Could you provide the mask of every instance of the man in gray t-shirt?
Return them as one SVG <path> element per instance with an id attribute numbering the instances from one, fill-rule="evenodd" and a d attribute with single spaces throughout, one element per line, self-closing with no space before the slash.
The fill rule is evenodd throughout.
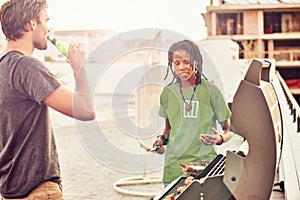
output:
<path id="1" fill-rule="evenodd" d="M 21 197 L 25 195 L 44 180 L 51 180 L 60 184 L 60 172 L 54 137 L 49 118 L 47 106 L 42 102 L 44 98 L 60 87 L 60 83 L 54 79 L 50 72 L 45 67 L 41 62 L 31 57 L 25 57 L 22 53 L 15 51 L 11 51 L 2 57 L 0 64 L 0 78 L 1 82 L 0 93 L 1 94 L 0 103 L 1 152 L 0 156 L 1 166 L 0 164 L 2 182 L 1 186 L 1 190 L 4 196 L 11 197 L 10 194 L 20 193 Z M 15 187 L 8 187 L 11 185 Z"/>
<path id="2" fill-rule="evenodd" d="M 58 157 L 54 135 L 49 116 L 48 106 L 49 107 L 71 117 L 81 120 L 92 120 L 95 116 L 85 69 L 82 67 L 85 61 L 85 53 L 80 46 L 70 44 L 68 54 L 68 61 L 73 69 L 74 77 L 76 81 L 76 91 L 72 92 L 59 83 L 45 66 L 42 62 L 32 57 L 33 49 L 45 50 L 47 47 L 47 35 L 50 29 L 47 24 L 49 19 L 47 11 L 47 5 L 46 0 L 10 0 L 3 4 L 0 11 L 0 18 L 2 29 L 8 41 L 6 50 L 2 55 L 0 59 L 0 169 L 0 194 L 5 199 L 25 198 L 32 199 L 49 199 L 58 200 L 63 199 L 62 192 L 60 189 L 61 179 Z M 46 196 L 40 196 L 39 190 L 46 191 Z M 58 190 L 53 193 L 53 184 Z"/>

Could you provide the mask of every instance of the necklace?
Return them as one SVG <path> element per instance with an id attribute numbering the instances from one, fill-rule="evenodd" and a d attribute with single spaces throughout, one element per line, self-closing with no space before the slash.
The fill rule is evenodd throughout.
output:
<path id="1" fill-rule="evenodd" d="M 196 84 L 194 87 L 193 92 L 189 101 L 190 102 L 186 102 L 186 101 L 183 94 L 181 86 L 181 84 L 178 86 L 180 87 L 180 91 L 182 99 L 185 104 L 185 109 L 186 111 L 190 111 L 192 108 L 191 102 L 194 96 L 196 88 Z"/>

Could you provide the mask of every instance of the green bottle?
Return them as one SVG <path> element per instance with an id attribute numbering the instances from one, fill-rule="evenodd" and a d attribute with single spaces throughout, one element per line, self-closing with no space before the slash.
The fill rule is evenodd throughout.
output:
<path id="1" fill-rule="evenodd" d="M 47 38 L 54 46 L 55 44 L 55 46 L 60 53 L 66 57 L 68 57 L 69 44 L 65 42 L 63 42 L 59 40 L 55 37 L 51 35 L 48 35 Z"/>

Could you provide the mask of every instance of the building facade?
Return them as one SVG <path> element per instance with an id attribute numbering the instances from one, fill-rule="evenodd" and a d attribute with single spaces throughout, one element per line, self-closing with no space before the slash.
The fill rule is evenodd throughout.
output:
<path id="1" fill-rule="evenodd" d="M 207 12 L 203 14 L 206 23 L 208 39 L 230 39 L 237 42 L 240 47 L 239 57 L 244 59 L 259 58 L 266 58 L 275 59 L 276 63 L 276 68 L 285 80 L 291 91 L 299 102 L 300 98 L 300 11 L 300 0 L 241 0 L 212 0 L 210 6 L 207 7 Z"/>

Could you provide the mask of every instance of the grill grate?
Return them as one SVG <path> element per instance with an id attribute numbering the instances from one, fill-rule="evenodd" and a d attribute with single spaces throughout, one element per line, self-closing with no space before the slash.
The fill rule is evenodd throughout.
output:
<path id="1" fill-rule="evenodd" d="M 206 178 L 213 176 L 223 175 L 225 171 L 225 165 L 226 157 L 220 154 L 219 154 L 210 162 L 206 168 L 197 175 L 194 178 L 204 182 Z M 168 194 L 175 193 L 176 195 L 176 190 L 181 186 L 183 186 L 186 178 L 187 177 L 183 176 L 170 183 L 170 185 L 161 193 L 153 198 L 151 199 L 154 200 L 163 200 Z"/>

